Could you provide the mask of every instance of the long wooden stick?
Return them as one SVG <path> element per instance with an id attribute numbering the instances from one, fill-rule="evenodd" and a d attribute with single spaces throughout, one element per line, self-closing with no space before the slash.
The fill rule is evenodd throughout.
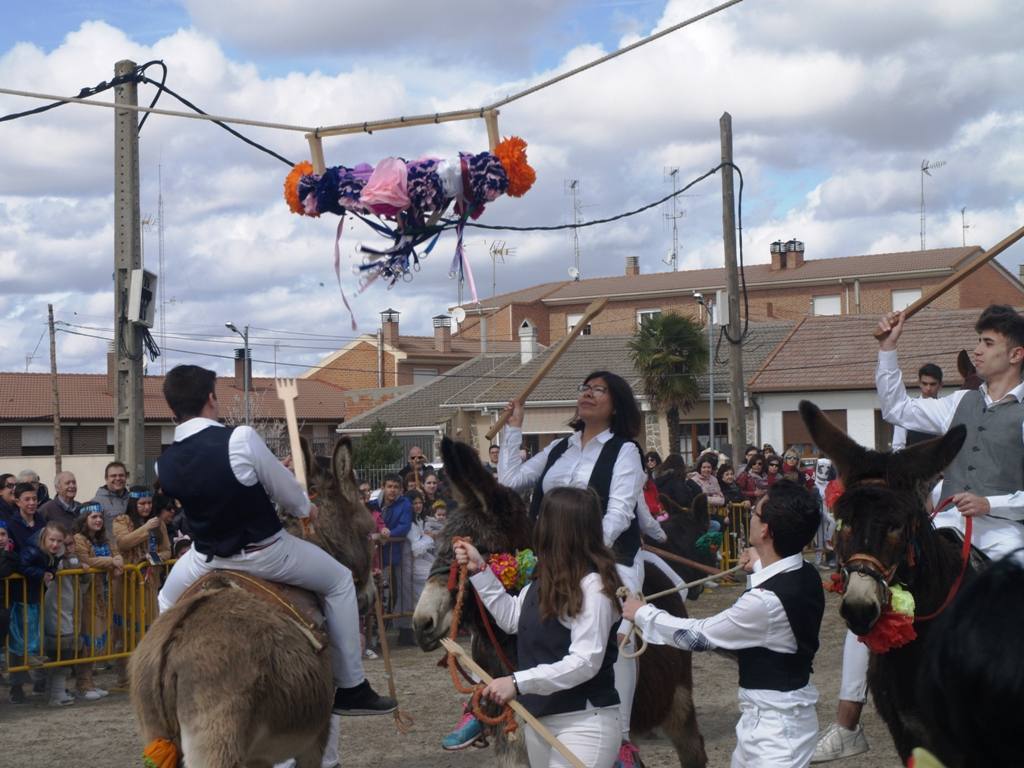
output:
<path id="1" fill-rule="evenodd" d="M 537 372 L 516 397 L 520 402 L 524 402 L 577 337 L 581 334 L 586 327 L 604 308 L 608 302 L 608 298 L 601 298 L 591 303 L 586 309 L 581 318 L 574 327 L 552 350 Z M 512 411 L 505 411 L 485 435 L 488 441 L 492 440 L 506 423 Z"/>
<path id="2" fill-rule="evenodd" d="M 713 576 L 723 575 L 723 571 L 696 561 L 648 544 L 644 544 L 643 548 L 664 559 L 676 562 L 683 565 Z"/>
<path id="3" fill-rule="evenodd" d="M 948 277 L 941 283 L 928 291 L 901 312 L 904 318 L 910 318 L 937 298 L 962 281 L 1014 244 L 1024 237 L 1024 225 L 1013 232 L 987 251 L 983 252 L 967 265 Z M 875 337 L 882 340 L 890 333 L 876 331 Z"/>
<path id="4" fill-rule="evenodd" d="M 378 627 L 378 631 L 390 696 L 397 702 L 398 698 L 391 659 L 389 645 L 386 634 L 386 629 L 380 592 L 375 587 L 374 592 L 375 611 Z M 396 708 L 393 714 L 396 728 L 401 734 L 408 734 L 414 724 L 414 719 L 400 708 Z"/>
<path id="5" fill-rule="evenodd" d="M 583 762 L 561 742 L 536 718 L 517 701 L 513 699 L 507 703 L 519 716 L 567 760 L 574 768 L 586 768 Z M 444 638 L 440 641 L 447 651 L 457 655 L 462 663 L 481 680 L 488 685 L 494 679 L 484 671 L 459 644 L 449 638 Z"/>

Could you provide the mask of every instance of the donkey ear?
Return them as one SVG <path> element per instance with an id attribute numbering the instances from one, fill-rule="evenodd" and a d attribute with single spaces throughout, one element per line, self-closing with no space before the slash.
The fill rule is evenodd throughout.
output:
<path id="1" fill-rule="evenodd" d="M 866 454 L 866 450 L 831 422 L 812 401 L 800 401 L 799 408 L 803 420 L 809 431 L 813 441 L 834 464 L 840 477 L 849 478 L 851 472 Z"/>
<path id="2" fill-rule="evenodd" d="M 965 381 L 972 375 L 976 374 L 976 369 L 970 359 L 970 357 L 967 351 L 962 349 L 957 356 L 957 368 L 962 377 Z"/>
<path id="3" fill-rule="evenodd" d="M 335 445 L 332 457 L 332 465 L 334 476 L 339 483 L 344 480 L 352 478 L 352 446 L 351 439 L 346 435 L 342 435 L 337 441 Z"/>
<path id="4" fill-rule="evenodd" d="M 308 440 L 304 437 L 300 435 L 299 439 L 300 443 L 300 449 L 307 477 L 307 479 L 311 481 L 317 477 L 320 473 L 312 448 Z"/>
<path id="5" fill-rule="evenodd" d="M 441 444 L 441 453 L 447 475 L 454 488 L 464 500 L 478 499 L 484 507 L 488 499 L 493 498 L 498 489 L 498 484 L 491 472 L 484 467 L 477 453 L 470 445 L 444 437 Z"/>
<path id="6" fill-rule="evenodd" d="M 910 446 L 897 454 L 899 460 L 898 472 L 905 477 L 922 480 L 930 480 L 944 470 L 958 454 L 966 439 L 967 429 L 964 425 L 957 425 L 942 436 Z"/>

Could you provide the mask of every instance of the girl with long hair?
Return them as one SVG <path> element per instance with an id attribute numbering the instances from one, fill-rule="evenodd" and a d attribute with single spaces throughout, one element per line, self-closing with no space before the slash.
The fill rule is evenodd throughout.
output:
<path id="1" fill-rule="evenodd" d="M 171 544 L 165 525 L 158 514 L 154 513 L 154 495 L 147 486 L 132 486 L 129 490 L 129 499 L 126 513 L 118 516 L 112 521 L 113 539 L 125 562 L 131 564 L 149 564 L 156 566 L 171 558 Z M 144 572 L 144 588 L 139 598 L 144 608 L 145 623 L 147 627 L 154 621 L 158 613 L 157 595 L 160 581 L 160 572 L 153 567 Z"/>
<path id="2" fill-rule="evenodd" d="M 613 553 L 605 546 L 600 497 L 592 490 L 562 487 L 546 492 L 534 536 L 538 562 L 533 580 L 516 596 L 510 595 L 471 543 L 455 543 L 455 559 L 473 572 L 472 583 L 497 623 L 505 632 L 517 634 L 517 672 L 492 680 L 482 695 L 500 705 L 515 698 L 589 767 L 611 768 L 620 748 L 620 710 L 613 669 L 617 654 L 615 630 L 620 614 L 615 591 L 622 585 Z M 525 735 L 531 768 L 565 765 L 562 757 L 530 729 Z"/>

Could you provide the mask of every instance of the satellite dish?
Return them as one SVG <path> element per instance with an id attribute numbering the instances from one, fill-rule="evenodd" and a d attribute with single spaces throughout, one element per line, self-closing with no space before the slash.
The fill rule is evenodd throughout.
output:
<path id="1" fill-rule="evenodd" d="M 570 267 L 568 270 L 568 275 L 574 280 L 578 280 L 580 276 L 580 270 L 575 267 Z"/>
<path id="2" fill-rule="evenodd" d="M 454 308 L 452 312 L 452 316 L 456 323 L 461 324 L 465 319 L 467 314 L 465 309 L 460 306 Z"/>

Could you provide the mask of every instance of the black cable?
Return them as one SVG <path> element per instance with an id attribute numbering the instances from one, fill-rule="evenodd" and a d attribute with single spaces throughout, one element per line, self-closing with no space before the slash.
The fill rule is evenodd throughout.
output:
<path id="1" fill-rule="evenodd" d="M 216 124 L 245 143 L 275 158 L 290 167 L 294 166 L 293 162 L 261 144 L 245 136 L 222 121 L 211 120 Z M 141 73 L 138 81 L 153 85 L 158 88 L 160 92 L 165 92 L 197 113 L 206 116 L 210 116 L 206 112 L 168 87 L 162 82 L 157 82 Z"/>
<path id="2" fill-rule="evenodd" d="M 738 174 L 740 181 L 737 202 L 737 229 L 739 268 L 744 306 L 744 322 L 743 329 L 738 339 L 734 339 L 728 334 L 727 326 L 723 326 L 723 333 L 729 342 L 736 345 L 741 344 L 748 334 L 749 324 L 749 301 L 745 278 L 744 258 L 742 228 L 742 205 L 744 186 L 743 174 L 739 167 L 731 163 L 723 163 L 720 167 L 728 166 Z"/>
<path id="3" fill-rule="evenodd" d="M 83 87 L 74 98 L 84 99 L 98 94 L 122 84 L 136 79 L 138 72 L 134 72 L 113 78 L 109 81 L 104 81 L 92 87 Z M 57 101 L 32 109 L 0 116 L 0 122 L 5 122 L 42 113 L 73 102 Z"/>
<path id="4" fill-rule="evenodd" d="M 149 105 L 149 109 L 153 109 L 157 103 L 165 87 L 165 83 L 168 75 L 168 69 L 163 60 L 152 60 L 142 65 L 138 66 L 136 70 L 137 75 L 144 76 L 146 69 L 152 66 L 159 66 L 162 70 L 162 74 L 159 86 L 156 94 Z M 151 113 L 147 112 L 143 114 L 138 126 L 138 133 L 140 134 L 145 123 L 148 119 Z"/>

